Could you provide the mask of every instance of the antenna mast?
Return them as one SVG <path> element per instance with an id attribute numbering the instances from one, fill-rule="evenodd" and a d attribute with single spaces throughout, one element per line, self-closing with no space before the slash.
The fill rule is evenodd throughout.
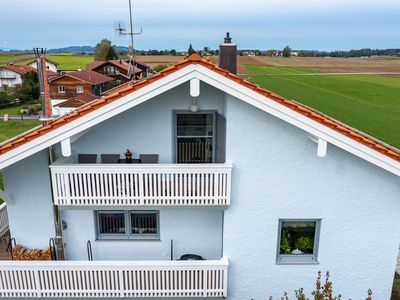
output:
<path id="1" fill-rule="evenodd" d="M 130 76 L 134 73 L 132 68 L 135 64 L 134 55 L 134 36 L 142 34 L 142 27 L 140 28 L 140 32 L 134 32 L 133 30 L 132 11 L 132 0 L 129 0 L 129 5 L 130 25 L 130 32 L 126 32 L 126 29 L 121 27 L 121 24 L 118 24 L 118 26 L 116 29 L 120 36 L 123 35 L 129 35 L 131 38 L 131 53 L 127 55 L 129 55 L 129 63 L 128 76 Z"/>

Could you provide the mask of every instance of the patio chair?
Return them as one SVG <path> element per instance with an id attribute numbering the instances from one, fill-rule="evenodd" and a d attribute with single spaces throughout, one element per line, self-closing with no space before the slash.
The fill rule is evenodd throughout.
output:
<path id="1" fill-rule="evenodd" d="M 106 164 L 109 163 L 118 163 L 119 159 L 120 159 L 120 155 L 118 154 L 101 154 L 101 162 Z"/>
<path id="2" fill-rule="evenodd" d="M 141 163 L 158 163 L 158 159 L 159 155 L 157 154 L 140 154 L 140 159 Z"/>
<path id="3" fill-rule="evenodd" d="M 81 163 L 96 163 L 97 159 L 97 154 L 78 154 L 78 162 Z"/>

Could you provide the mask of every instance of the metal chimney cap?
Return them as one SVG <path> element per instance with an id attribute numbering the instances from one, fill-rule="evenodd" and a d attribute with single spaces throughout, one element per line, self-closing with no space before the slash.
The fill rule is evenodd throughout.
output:
<path id="1" fill-rule="evenodd" d="M 226 36 L 224 39 L 224 43 L 226 44 L 230 44 L 232 39 L 230 36 L 229 31 L 228 33 L 227 31 Z"/>

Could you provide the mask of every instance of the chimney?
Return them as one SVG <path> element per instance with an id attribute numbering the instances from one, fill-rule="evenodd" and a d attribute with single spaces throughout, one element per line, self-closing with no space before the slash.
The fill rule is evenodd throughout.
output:
<path id="1" fill-rule="evenodd" d="M 37 71 L 38 73 L 42 104 L 42 115 L 43 113 L 42 119 L 47 126 L 51 120 L 51 109 L 49 91 L 49 86 L 47 73 L 46 62 L 45 53 L 46 55 L 46 49 L 40 48 L 34 48 L 34 52 L 36 56 Z"/>
<path id="2" fill-rule="evenodd" d="M 236 74 L 237 72 L 237 45 L 231 42 L 232 38 L 230 36 L 228 31 L 224 39 L 224 43 L 219 45 L 219 56 L 218 63 L 219 67 L 220 67 L 232 73 Z"/>

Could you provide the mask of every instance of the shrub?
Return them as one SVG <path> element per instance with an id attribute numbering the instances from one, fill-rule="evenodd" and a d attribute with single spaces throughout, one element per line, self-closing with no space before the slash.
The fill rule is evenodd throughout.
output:
<path id="1" fill-rule="evenodd" d="M 159 72 L 167 68 L 169 66 L 166 64 L 159 64 L 155 66 L 154 65 L 153 69 L 155 72 Z"/>

